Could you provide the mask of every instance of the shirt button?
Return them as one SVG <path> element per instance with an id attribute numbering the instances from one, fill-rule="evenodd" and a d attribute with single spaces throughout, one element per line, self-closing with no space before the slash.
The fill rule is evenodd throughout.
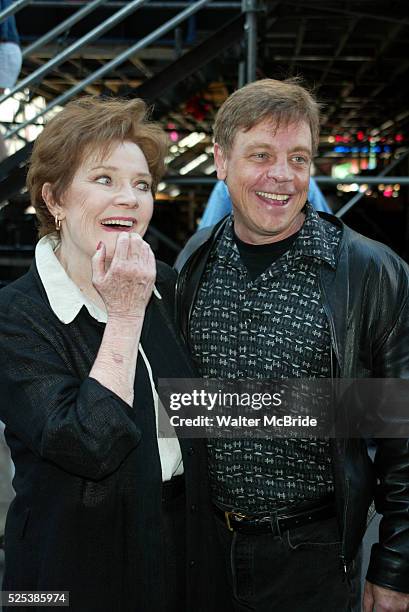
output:
<path id="1" fill-rule="evenodd" d="M 193 513 L 197 511 L 197 506 L 196 504 L 192 504 L 190 508 L 191 512 Z"/>
<path id="2" fill-rule="evenodd" d="M 195 449 L 193 447 L 189 447 L 188 452 L 187 450 L 188 454 L 189 455 L 191 456 L 195 454 Z"/>
<path id="3" fill-rule="evenodd" d="M 190 560 L 189 563 L 189 565 L 191 568 L 195 566 L 196 563 L 195 560 Z"/>

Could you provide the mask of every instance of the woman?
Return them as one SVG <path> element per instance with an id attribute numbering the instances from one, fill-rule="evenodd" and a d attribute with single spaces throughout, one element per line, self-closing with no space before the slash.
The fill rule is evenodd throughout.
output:
<path id="1" fill-rule="evenodd" d="M 157 379 L 193 376 L 182 346 L 171 326 L 174 271 L 156 260 L 143 238 L 152 215 L 154 191 L 162 174 L 167 147 L 166 136 L 160 127 L 147 121 L 142 100 L 122 101 L 87 97 L 71 103 L 50 121 L 35 143 L 27 183 L 40 225 L 40 238 L 30 272 L 0 292 L 0 418 L 6 423 L 6 436 L 16 468 L 14 483 L 16 495 L 7 517 L 5 540 L 6 562 L 3 590 L 70 591 L 70 607 L 74 612 L 112 611 L 151 612 L 218 609 L 212 601 L 215 579 L 208 580 L 210 570 L 217 571 L 217 559 L 212 559 L 212 531 L 205 471 L 200 443 L 157 438 Z"/>

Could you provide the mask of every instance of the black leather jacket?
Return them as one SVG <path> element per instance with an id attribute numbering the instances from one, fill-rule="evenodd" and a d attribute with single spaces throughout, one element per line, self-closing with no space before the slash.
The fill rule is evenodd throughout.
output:
<path id="1" fill-rule="evenodd" d="M 322 213 L 321 216 L 343 228 L 337 256 L 336 270 L 321 266 L 320 283 L 322 300 L 329 324 L 332 344 L 332 376 L 346 378 L 409 378 L 409 266 L 386 246 L 366 238 L 347 227 L 336 217 Z M 355 557 L 366 528 L 369 507 L 374 498 L 377 512 L 383 515 L 380 527 L 380 543 L 373 545 L 367 578 L 372 583 L 401 592 L 409 593 L 409 442 L 407 438 L 377 439 L 377 450 L 374 463 L 369 459 L 365 440 L 357 438 L 331 440 L 337 511 L 342 534 L 342 560 L 346 570 Z M 176 299 L 179 324 L 187 342 L 189 338 L 188 327 L 198 288 L 212 247 L 224 226 L 225 220 L 213 227 L 202 230 L 191 238 L 179 256 L 176 265 L 179 271 Z"/>

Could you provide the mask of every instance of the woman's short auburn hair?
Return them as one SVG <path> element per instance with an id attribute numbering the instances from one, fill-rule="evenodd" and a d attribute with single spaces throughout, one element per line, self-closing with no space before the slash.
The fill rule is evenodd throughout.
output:
<path id="1" fill-rule="evenodd" d="M 104 158 L 115 144 L 130 141 L 138 145 L 144 154 L 152 177 L 152 192 L 154 193 L 165 170 L 165 160 L 169 145 L 168 138 L 161 126 L 149 120 L 147 107 L 143 100 L 139 99 L 130 100 L 85 96 L 77 100 L 69 102 L 61 111 L 50 120 L 36 140 L 32 152 L 27 179 L 27 186 L 39 223 L 39 237 L 55 232 L 55 222 L 42 197 L 42 188 L 45 183 L 50 183 L 53 197 L 56 202 L 60 202 L 61 197 L 70 185 L 76 172 L 84 159 L 91 155 Z"/>
<path id="2" fill-rule="evenodd" d="M 301 79 L 294 77 L 282 81 L 273 79 L 263 79 L 249 84 L 237 90 L 227 98 L 218 111 L 214 126 L 214 141 L 219 144 L 223 151 L 228 155 L 231 150 L 237 131 L 242 130 L 246 131 L 265 120 L 270 120 L 275 124 L 276 130 L 279 126 L 304 121 L 309 125 L 311 133 L 313 155 L 317 151 L 319 139 L 320 117 L 320 105 L 309 90 L 301 85 Z"/>

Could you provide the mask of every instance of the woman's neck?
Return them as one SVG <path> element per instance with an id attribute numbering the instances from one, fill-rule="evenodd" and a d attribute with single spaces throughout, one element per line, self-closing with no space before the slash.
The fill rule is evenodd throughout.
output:
<path id="1" fill-rule="evenodd" d="M 101 309 L 105 311 L 105 306 L 104 302 L 92 283 L 92 268 L 91 261 L 84 262 L 80 266 L 75 258 L 70 258 L 61 245 L 56 249 L 55 254 L 57 258 L 67 274 L 70 278 L 84 295 Z"/>

